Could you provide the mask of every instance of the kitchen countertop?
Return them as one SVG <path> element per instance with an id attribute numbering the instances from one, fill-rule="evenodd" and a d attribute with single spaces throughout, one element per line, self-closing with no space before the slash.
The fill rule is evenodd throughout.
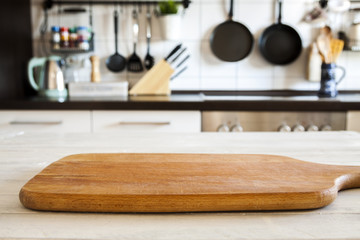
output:
<path id="1" fill-rule="evenodd" d="M 355 165 L 360 166 L 360 133 L 351 132 L 277 133 L 264 132 L 262 133 L 250 132 L 238 134 L 216 133 L 177 134 L 153 133 L 92 134 L 80 133 L 45 133 L 15 132 L 2 128 L 0 135 L 0 239 L 130 239 L 134 240 L 155 239 L 177 240 L 226 239 L 360 239 L 360 189 L 353 189 L 342 191 L 333 203 L 323 209 L 299 211 L 191 213 L 169 214 L 104 214 L 82 213 L 40 212 L 25 209 L 19 202 L 18 193 L 22 186 L 32 177 L 51 163 L 67 155 L 79 153 L 116 153 L 127 152 L 182 153 L 233 153 L 272 154 L 283 155 L 307 161 L 330 164 Z"/>
<path id="2" fill-rule="evenodd" d="M 13 110 L 35 109 L 40 110 L 125 110 L 189 110 L 212 111 L 222 110 L 223 111 L 337 111 L 360 110 L 360 92 L 342 93 L 336 98 L 318 98 L 315 92 L 272 91 L 266 92 L 255 92 L 253 93 L 243 92 L 175 92 L 169 96 L 135 96 L 111 98 L 83 98 L 49 99 L 36 97 L 21 99 L 6 99 L 0 100 L 0 109 Z"/>

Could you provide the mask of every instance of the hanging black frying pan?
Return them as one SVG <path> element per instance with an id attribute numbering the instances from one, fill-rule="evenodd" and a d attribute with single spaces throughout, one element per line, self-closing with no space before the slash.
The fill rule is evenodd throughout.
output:
<path id="1" fill-rule="evenodd" d="M 283 65 L 288 64 L 296 60 L 299 56 L 302 50 L 302 42 L 301 38 L 295 29 L 287 25 L 282 24 L 281 20 L 282 16 L 282 0 L 278 0 L 279 11 L 278 16 L 278 22 L 266 28 L 260 37 L 259 41 L 259 45 L 260 51 L 262 55 L 265 59 L 271 63 L 278 65 Z"/>
<path id="2" fill-rule="evenodd" d="M 228 16 L 228 20 L 222 23 L 215 28 L 210 38 L 210 46 L 213 54 L 221 60 L 229 62 L 234 62 L 239 61 L 243 59 L 249 55 L 252 49 L 254 40 L 252 35 L 248 28 L 242 24 L 238 22 L 232 20 L 233 14 L 233 0 L 230 0 L 230 10 Z"/>

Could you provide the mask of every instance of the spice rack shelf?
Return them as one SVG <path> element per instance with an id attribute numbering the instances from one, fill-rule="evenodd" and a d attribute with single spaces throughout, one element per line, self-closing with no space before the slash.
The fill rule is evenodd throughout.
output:
<path id="1" fill-rule="evenodd" d="M 94 37 L 95 35 L 92 31 L 91 36 L 91 37 L 89 40 L 89 49 L 85 50 L 80 48 L 81 47 L 65 48 L 61 48 L 57 49 L 51 48 L 51 52 L 55 54 L 62 54 L 66 55 L 79 54 L 89 53 L 94 51 Z"/>

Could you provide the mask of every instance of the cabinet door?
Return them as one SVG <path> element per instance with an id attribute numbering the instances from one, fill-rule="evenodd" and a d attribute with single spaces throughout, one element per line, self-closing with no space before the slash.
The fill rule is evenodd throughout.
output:
<path id="1" fill-rule="evenodd" d="M 150 131 L 155 132 L 201 132 L 201 115 L 199 111 L 93 111 L 93 132 L 146 132 Z"/>
<path id="2" fill-rule="evenodd" d="M 360 111 L 349 111 L 347 114 L 347 130 L 350 131 L 360 131 Z"/>
<path id="3" fill-rule="evenodd" d="M 22 131 L 27 132 L 31 131 L 48 132 L 91 132 L 91 118 L 90 111 L 69 111 L 47 110 L 42 110 L 38 111 L 30 110 L 19 111 L 0 111 L 0 129 L 4 129 L 12 131 Z"/>

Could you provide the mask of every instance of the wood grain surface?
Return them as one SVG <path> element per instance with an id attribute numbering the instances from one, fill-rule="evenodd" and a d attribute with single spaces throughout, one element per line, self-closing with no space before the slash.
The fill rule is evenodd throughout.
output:
<path id="1" fill-rule="evenodd" d="M 29 181 L 20 191 L 20 200 L 25 207 L 36 210 L 85 212 L 187 212 L 210 211 L 246 211 L 311 209 L 323 207 L 335 200 L 339 190 L 350 188 L 360 187 L 360 167 L 317 164 L 302 161 L 283 156 L 252 154 L 151 154 L 129 153 L 127 154 L 83 154 L 71 155 L 51 164 Z"/>

